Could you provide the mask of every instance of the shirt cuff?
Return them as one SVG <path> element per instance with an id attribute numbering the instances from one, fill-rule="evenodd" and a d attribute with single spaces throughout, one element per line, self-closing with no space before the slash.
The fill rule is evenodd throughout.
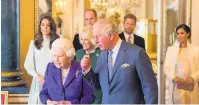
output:
<path id="1" fill-rule="evenodd" d="M 91 67 L 91 66 L 86 70 L 84 71 L 83 69 L 82 72 L 84 76 L 90 71 Z"/>

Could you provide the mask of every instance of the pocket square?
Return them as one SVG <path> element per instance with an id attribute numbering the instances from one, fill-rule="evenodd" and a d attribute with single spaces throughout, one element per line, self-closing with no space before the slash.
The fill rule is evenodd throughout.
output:
<path id="1" fill-rule="evenodd" d="M 125 63 L 123 64 L 122 64 L 121 68 L 125 68 L 131 66 L 129 64 Z"/>

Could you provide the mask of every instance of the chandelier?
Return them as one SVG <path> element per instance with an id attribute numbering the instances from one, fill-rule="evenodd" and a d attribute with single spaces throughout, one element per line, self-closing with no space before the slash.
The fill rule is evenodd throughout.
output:
<path id="1" fill-rule="evenodd" d="M 57 8 L 61 8 L 66 6 L 66 1 L 64 0 L 56 0 L 55 4 Z"/>
<path id="2" fill-rule="evenodd" d="M 108 5 L 107 0 L 91 0 L 91 8 L 101 9 L 105 9 Z"/>
<path id="3" fill-rule="evenodd" d="M 143 0 L 91 0 L 91 7 L 97 9 L 101 8 L 105 8 L 110 7 L 110 8 L 119 7 L 124 7 L 122 8 L 128 7 L 132 7 L 137 8 L 141 6 L 141 1 Z"/>

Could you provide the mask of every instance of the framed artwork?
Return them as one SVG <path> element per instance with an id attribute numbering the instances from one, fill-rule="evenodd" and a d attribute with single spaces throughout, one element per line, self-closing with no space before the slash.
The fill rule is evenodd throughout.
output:
<path id="1" fill-rule="evenodd" d="M 52 0 L 34 0 L 34 33 L 35 35 L 38 31 L 38 27 L 40 18 L 46 15 L 52 16 Z"/>
<path id="2" fill-rule="evenodd" d="M 193 1 L 189 0 L 167 0 L 165 3 L 166 7 L 165 8 L 165 12 L 166 10 L 165 14 L 166 18 L 165 16 L 166 31 L 165 31 L 168 36 L 169 36 L 168 39 L 169 41 L 166 42 L 170 42 L 166 45 L 171 45 L 175 43 L 176 41 L 176 34 L 175 30 L 178 25 L 183 24 L 188 24 L 186 25 L 191 26 L 191 2 Z"/>
<path id="3" fill-rule="evenodd" d="M 8 91 L 1 91 L 1 104 L 8 104 Z"/>
<path id="4" fill-rule="evenodd" d="M 40 18 L 47 15 L 52 17 L 54 20 L 57 26 L 57 34 L 69 39 L 73 39 L 73 37 L 74 33 L 78 31 L 79 28 L 83 26 L 84 6 L 84 0 L 34 0 L 34 34 L 38 33 L 38 29 Z M 81 6 L 79 5 L 80 3 L 81 5 Z"/>

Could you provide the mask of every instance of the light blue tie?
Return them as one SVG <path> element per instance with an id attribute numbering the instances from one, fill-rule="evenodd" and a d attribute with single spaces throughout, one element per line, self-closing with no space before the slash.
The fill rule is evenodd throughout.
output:
<path id="1" fill-rule="evenodd" d="M 112 74 L 112 67 L 113 69 L 112 61 L 112 57 L 113 51 L 108 51 L 108 63 L 109 77 L 109 82 L 111 80 Z"/>

